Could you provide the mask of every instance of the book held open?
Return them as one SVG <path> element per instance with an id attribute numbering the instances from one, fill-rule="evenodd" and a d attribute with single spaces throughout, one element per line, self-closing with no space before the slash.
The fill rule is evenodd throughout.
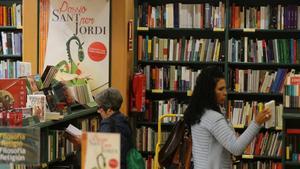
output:
<path id="1" fill-rule="evenodd" d="M 73 136 L 81 137 L 82 133 L 82 131 L 71 124 L 69 124 L 69 125 L 66 129 L 65 131 Z"/>

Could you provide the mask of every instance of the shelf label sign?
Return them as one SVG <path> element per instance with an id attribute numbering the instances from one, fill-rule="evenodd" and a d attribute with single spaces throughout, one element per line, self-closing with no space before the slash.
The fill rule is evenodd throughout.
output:
<path id="1" fill-rule="evenodd" d="M 241 156 L 243 157 L 241 158 L 246 159 L 253 159 L 255 157 L 252 155 L 245 155 L 247 154 Z"/>
<path id="2" fill-rule="evenodd" d="M 244 28 L 243 31 L 246 32 L 255 32 L 256 31 L 255 28 Z"/>
<path id="3" fill-rule="evenodd" d="M 19 164 L 38 165 L 40 161 L 40 132 L 39 128 L 13 128 L 1 127 L 0 130 L 0 164 Z"/>
<path id="4" fill-rule="evenodd" d="M 216 32 L 223 32 L 224 30 L 224 28 L 213 28 L 213 31 Z"/>

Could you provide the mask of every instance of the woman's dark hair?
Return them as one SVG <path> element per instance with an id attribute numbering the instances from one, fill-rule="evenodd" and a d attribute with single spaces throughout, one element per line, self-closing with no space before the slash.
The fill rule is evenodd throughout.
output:
<path id="1" fill-rule="evenodd" d="M 220 79 L 224 79 L 224 75 L 220 68 L 221 67 L 214 66 L 211 66 L 204 68 L 198 76 L 196 80 L 196 84 L 193 90 L 193 93 L 191 97 L 190 102 L 184 114 L 184 119 L 190 126 L 200 122 L 200 120 L 206 108 L 207 109 L 211 109 L 220 112 L 220 109 L 218 104 L 217 104 L 215 92 L 215 88 L 217 83 Z"/>

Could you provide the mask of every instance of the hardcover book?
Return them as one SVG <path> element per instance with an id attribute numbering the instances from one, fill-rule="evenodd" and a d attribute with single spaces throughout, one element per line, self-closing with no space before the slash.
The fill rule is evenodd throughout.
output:
<path id="1" fill-rule="evenodd" d="M 0 108 L 2 108 L 6 110 L 9 110 L 15 108 L 19 108 L 26 107 L 26 94 L 27 96 L 26 87 L 26 83 L 24 79 L 0 79 Z"/>

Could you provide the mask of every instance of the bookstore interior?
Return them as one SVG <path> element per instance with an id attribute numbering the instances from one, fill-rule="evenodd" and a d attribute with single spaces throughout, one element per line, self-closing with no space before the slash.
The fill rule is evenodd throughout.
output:
<path id="1" fill-rule="evenodd" d="M 249 143 L 241 155 L 236 156 L 232 155 L 231 169 L 300 169 L 300 0 L 294 0 L 189 0 L 87 0 L 0 0 L 0 169 L 124 169 L 123 162 L 127 164 L 127 169 L 144 169 L 193 168 L 196 158 L 192 157 L 196 150 L 198 141 L 193 140 L 193 130 L 183 122 L 184 112 L 188 107 L 201 70 L 213 66 L 223 71 L 226 84 L 226 98 L 223 106 L 225 118 L 237 139 L 266 107 L 271 113 L 270 119 L 262 124 L 256 136 Z M 132 137 L 132 147 L 123 160 L 123 134 L 116 132 L 100 133 L 102 123 L 107 122 L 101 112 L 114 109 L 104 107 L 96 102 L 96 95 L 110 88 L 118 89 L 124 99 L 120 111 L 127 118 Z M 183 153 L 182 146 L 189 153 Z M 80 139 L 80 144 L 76 143 L 76 138 Z"/>

